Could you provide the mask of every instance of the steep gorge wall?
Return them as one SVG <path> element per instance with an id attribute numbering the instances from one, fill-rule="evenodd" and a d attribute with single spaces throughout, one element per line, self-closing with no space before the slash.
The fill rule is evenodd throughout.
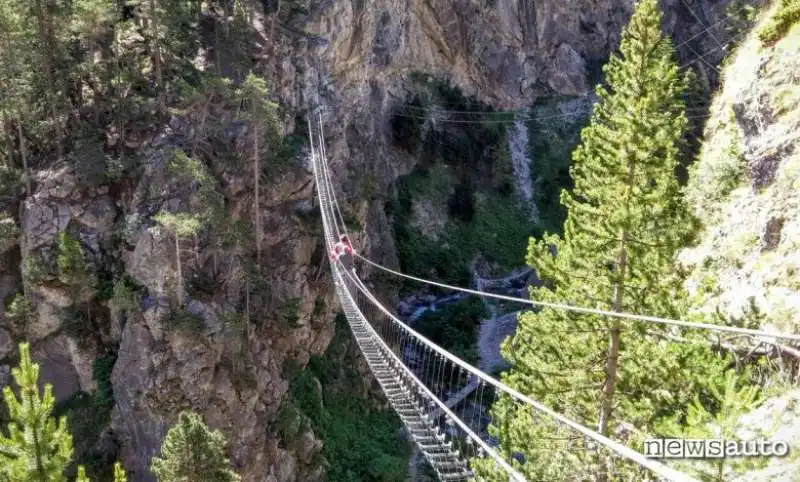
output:
<path id="1" fill-rule="evenodd" d="M 772 46 L 759 41 L 756 30 L 742 43 L 723 72 L 724 84 L 714 101 L 706 128 L 705 143 L 693 171 L 687 191 L 696 213 L 706 226 L 696 247 L 684 251 L 683 260 L 692 273 L 687 285 L 694 297 L 693 308 L 708 314 L 718 311 L 727 319 L 755 319 L 766 329 L 795 332 L 800 324 L 800 253 L 797 239 L 800 232 L 800 154 L 797 148 L 800 124 L 800 28 L 796 24 L 782 39 Z M 764 16 L 775 14 L 775 7 Z"/>
<path id="2" fill-rule="evenodd" d="M 110 347 L 119 347 L 111 379 L 115 401 L 111 429 L 104 437 L 118 440 L 132 481 L 152 480 L 148 473 L 149 463 L 179 408 L 193 408 L 227 435 L 234 464 L 246 481 L 314 480 L 323 473 L 314 456 L 321 446 L 308 432 L 299 447 L 282 447 L 271 428 L 289 386 L 282 373 L 288 359 L 305 366 L 310 354 L 323 352 L 332 337 L 331 313 L 336 304 L 325 272 L 319 228 L 314 222 L 312 177 L 307 168 L 296 166 L 271 181 L 261 212 L 270 295 L 275 310 L 299 298 L 293 326 L 272 322 L 261 325 L 246 353 L 247 373 L 237 373 L 222 316 L 241 291 L 243 269 L 229 253 L 200 248 L 191 264 L 205 267 L 218 255 L 226 274 L 213 296 L 188 300 L 189 310 L 202 316 L 205 324 L 198 338 L 163 328 L 176 273 L 171 237 L 154 228 L 152 217 L 163 207 L 188 205 L 196 193 L 170 179 L 165 159 L 168 148 L 185 144 L 190 127 L 176 119 L 141 147 L 147 166 L 142 176 L 114 187 L 92 184 L 67 165 L 36 173 L 35 191 L 21 207 L 21 246 L 1 246 L 0 293 L 5 299 L 20 281 L 19 256 L 41 257 L 44 265 L 53 266 L 57 233 L 66 230 L 80 240 L 92 268 L 126 275 L 147 291 L 137 303 L 141 309 L 124 317 L 113 299 L 105 301 L 88 330 L 74 332 L 62 323 L 61 313 L 74 304 L 68 292 L 47 273 L 29 279 L 24 288 L 35 301 L 36 321 L 23 334 L 0 318 L 0 386 L 8 382 L 16 338 L 26 337 L 34 343 L 34 356 L 43 366 L 42 377 L 53 384 L 60 401 L 96 388 L 91 366 Z M 541 95 L 582 96 L 599 79 L 599 66 L 617 44 L 621 29 L 632 9 L 631 1 L 422 0 L 331 0 L 312 3 L 309 14 L 277 17 L 263 13 L 261 2 L 252 2 L 258 59 L 273 94 L 290 113 L 304 113 L 317 106 L 322 108 L 334 180 L 346 205 L 365 228 L 354 243 L 377 260 L 391 264 L 397 261 L 390 227 L 380 203 L 360 196 L 363 176 L 376 180 L 375 192 L 389 193 L 394 179 L 410 170 L 416 159 L 391 145 L 388 122 L 393 108 L 407 100 L 413 88 L 410 73 L 425 72 L 444 79 L 485 103 L 503 109 L 525 108 Z M 679 51 L 682 59 L 716 48 L 715 40 L 698 32 L 723 18 L 726 1 L 692 6 L 702 22 L 690 15 L 682 1 L 666 1 L 665 28 L 680 40 L 697 37 Z M 223 182 L 229 216 L 245 219 L 251 200 L 246 172 L 217 172 Z M 715 63 L 723 51 L 715 50 L 705 60 Z M 287 116 L 285 132 L 300 128 Z"/>

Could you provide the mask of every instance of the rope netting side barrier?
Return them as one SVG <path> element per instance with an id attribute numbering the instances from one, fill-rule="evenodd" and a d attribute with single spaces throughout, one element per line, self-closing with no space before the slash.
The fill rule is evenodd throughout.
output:
<path id="1" fill-rule="evenodd" d="M 695 480 L 554 412 L 438 346 L 395 317 L 354 272 L 348 271 L 338 262 L 331 263 L 336 292 L 357 342 L 382 389 L 402 420 L 411 438 L 417 445 L 441 480 L 552 480 L 557 476 L 564 481 L 563 468 L 565 464 L 580 465 L 580 473 L 571 478 L 576 481 L 595 480 L 598 473 L 606 481 L 687 481 Z M 346 231 L 340 211 L 337 208 L 322 141 L 321 118 L 316 126 L 309 122 L 312 160 L 327 251 L 330 252 L 339 235 Z M 534 431 L 517 438 L 522 446 L 499 444 L 497 429 L 492 422 L 492 415 L 503 414 L 500 418 L 510 425 L 502 428 L 514 434 L 515 427 L 535 427 Z"/>

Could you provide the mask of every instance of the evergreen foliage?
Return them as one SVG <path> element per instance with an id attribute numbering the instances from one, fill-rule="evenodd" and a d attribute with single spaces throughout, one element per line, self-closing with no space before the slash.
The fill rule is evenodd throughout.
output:
<path id="1" fill-rule="evenodd" d="M 10 387 L 6 387 L 2 390 L 11 421 L 8 427 L 8 438 L 0 433 L 0 472 L 4 472 L 9 480 L 29 482 L 54 482 L 64 480 L 64 472 L 72 457 L 72 438 L 67 430 L 65 417 L 57 421 L 51 417 L 55 403 L 51 384 L 45 384 L 43 395 L 38 389 L 39 366 L 31 361 L 30 348 L 26 342 L 19 346 L 20 356 L 20 366 L 13 369 L 12 374 L 20 390 L 19 399 Z"/>
<path id="2" fill-rule="evenodd" d="M 623 35 L 619 55 L 614 55 L 604 69 L 609 88 L 598 87 L 599 102 L 595 105 L 590 125 L 583 130 L 571 170 L 575 190 L 561 193 L 561 200 L 568 212 L 562 238 L 550 234 L 530 244 L 527 261 L 546 285 L 532 291 L 534 300 L 563 302 L 623 312 L 649 313 L 656 316 L 677 317 L 684 311 L 681 274 L 674 267 L 675 252 L 690 240 L 696 226 L 681 198 L 675 171 L 686 121 L 682 97 L 686 82 L 674 61 L 670 43 L 660 32 L 661 15 L 655 0 L 641 0 Z M 502 352 L 513 368 L 503 377 L 508 384 L 587 426 L 595 426 L 605 435 L 616 433 L 622 421 L 648 432 L 659 418 L 669 416 L 686 407 L 697 393 L 703 393 L 709 379 L 721 376 L 726 363 L 704 346 L 658 342 L 659 327 L 626 324 L 596 316 L 544 309 L 539 312 L 522 314 L 515 336 L 503 343 Z M 549 423 L 535 423 L 505 396 L 494 405 L 492 434 L 499 437 L 504 451 L 525 456 L 525 475 L 531 479 L 566 480 L 589 471 L 601 477 L 631 480 L 640 477 L 620 467 L 610 467 L 602 454 L 588 449 L 567 453 L 566 443 L 541 445 L 530 441 L 568 435 Z"/>
<path id="3" fill-rule="evenodd" d="M 657 431 L 665 437 L 692 439 L 712 439 L 735 440 L 740 439 L 740 431 L 743 427 L 741 420 L 742 416 L 750 412 L 759 405 L 762 400 L 758 387 L 749 383 L 748 377 L 737 374 L 734 370 L 728 370 L 720 379 L 711 379 L 708 387 L 709 397 L 704 401 L 697 395 L 685 414 L 679 414 L 663 420 L 658 424 Z M 742 459 L 738 460 L 719 458 L 698 463 L 684 464 L 680 469 L 692 474 L 705 482 L 723 482 L 730 479 L 730 470 L 741 472 L 754 468 L 755 463 L 751 460 Z M 771 434 L 760 434 L 768 438 Z"/>
<path id="4" fill-rule="evenodd" d="M 261 215 L 261 194 L 260 189 L 265 165 L 262 161 L 266 153 L 264 149 L 271 145 L 277 145 L 278 120 L 276 115 L 277 105 L 268 101 L 266 82 L 251 72 L 246 78 L 238 93 L 244 107 L 242 113 L 249 126 L 248 140 L 254 186 L 254 206 L 253 213 L 256 249 L 256 265 L 261 266 L 262 242 Z"/>
<path id="5" fill-rule="evenodd" d="M 90 277 L 80 243 L 63 230 L 59 235 L 58 253 L 57 262 L 59 270 L 59 280 L 70 288 L 73 293 L 77 294 L 89 288 L 90 284 Z"/>
<path id="6" fill-rule="evenodd" d="M 800 0 L 779 0 L 780 4 L 777 12 L 767 23 L 762 26 L 758 32 L 759 39 L 766 44 L 770 45 L 775 43 L 786 35 L 793 26 L 800 21 Z"/>
<path id="7" fill-rule="evenodd" d="M 23 343 L 19 345 L 20 365 L 12 370 L 12 374 L 19 388 L 19 396 L 16 395 L 10 386 L 3 389 L 4 400 L 8 409 L 10 420 L 6 436 L 0 430 L 0 482 L 67 482 L 65 474 L 72 460 L 73 452 L 73 444 L 72 437 L 67 429 L 66 416 L 56 420 L 53 416 L 55 401 L 50 384 L 45 384 L 43 395 L 39 390 L 39 365 L 31 361 L 29 343 Z M 116 463 L 114 482 L 126 482 L 125 475 L 121 465 Z M 90 482 L 83 467 L 79 466 L 76 480 L 80 482 Z"/>
<path id="8" fill-rule="evenodd" d="M 12 299 L 5 311 L 5 319 L 23 333 L 33 313 L 33 310 L 30 301 L 27 300 L 23 294 L 17 293 Z"/>
<path id="9" fill-rule="evenodd" d="M 231 469 L 230 463 L 225 453 L 225 438 L 220 431 L 209 429 L 198 414 L 185 411 L 179 414 L 178 421 L 168 432 L 161 447 L 161 457 L 155 457 L 152 461 L 152 470 L 160 482 L 237 482 L 242 479 Z"/>
<path id="10" fill-rule="evenodd" d="M 415 329 L 432 341 L 459 357 L 474 365 L 478 364 L 478 354 L 476 342 L 481 321 L 488 313 L 481 299 L 469 298 L 452 304 L 447 304 L 434 311 L 426 311 L 414 324 Z"/>
<path id="11" fill-rule="evenodd" d="M 122 466 L 118 461 L 114 466 L 114 482 L 128 482 L 126 474 Z"/>

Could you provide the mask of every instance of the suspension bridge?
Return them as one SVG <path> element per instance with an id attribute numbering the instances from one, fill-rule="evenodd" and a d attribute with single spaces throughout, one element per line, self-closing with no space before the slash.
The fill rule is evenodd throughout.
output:
<path id="1" fill-rule="evenodd" d="M 488 431 L 488 406 L 500 396 L 514 404 L 528 418 L 527 423 L 556 426 L 565 436 L 565 450 L 590 450 L 602 456 L 606 480 L 620 480 L 616 467 L 637 470 L 637 480 L 662 480 L 676 482 L 699 482 L 693 478 L 591 429 L 543 405 L 435 344 L 398 318 L 362 281 L 354 270 L 349 272 L 338 260 L 331 263 L 335 290 L 355 339 L 379 385 L 403 423 L 408 434 L 442 481 L 484 480 L 475 467 L 489 467 L 490 472 L 507 475 L 509 481 L 520 482 L 528 480 L 521 474 L 524 458 L 500 450 L 499 443 Z M 358 254 L 359 261 L 392 275 L 460 292 L 524 304 L 620 318 L 628 320 L 757 337 L 762 340 L 783 340 L 800 341 L 800 335 L 763 332 L 750 329 L 699 323 L 594 309 L 513 297 L 477 290 L 448 285 L 408 275 L 388 268 Z M 347 231 L 331 180 L 323 133 L 322 113 L 317 118 L 308 122 L 312 163 L 327 252 L 331 252 L 340 235 Z M 592 480 L 589 468 L 582 480 Z M 552 457 L 560 456 L 559 449 L 553 449 Z"/>

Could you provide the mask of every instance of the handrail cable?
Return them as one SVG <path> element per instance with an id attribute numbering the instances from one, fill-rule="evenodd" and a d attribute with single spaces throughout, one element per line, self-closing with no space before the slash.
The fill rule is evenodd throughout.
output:
<path id="1" fill-rule="evenodd" d="M 648 469 L 661 476 L 673 481 L 700 482 L 695 479 L 658 462 L 647 458 L 640 453 L 563 416 L 489 375 L 483 372 L 443 349 L 397 318 L 378 301 L 373 298 L 367 291 L 365 295 L 371 299 L 372 304 L 385 314 L 398 326 L 427 346 L 460 367 L 502 391 L 518 401 L 525 403 L 561 423 L 577 431 L 583 435 L 608 448 L 620 455 Z M 365 289 L 357 284 L 358 289 L 364 293 Z"/>
<path id="2" fill-rule="evenodd" d="M 461 292 L 508 301 L 531 305 L 540 306 L 588 314 L 601 315 L 637 321 L 644 321 L 691 328 L 734 333 L 772 338 L 776 338 L 800 341 L 800 334 L 774 333 L 751 329 L 686 321 L 645 315 L 641 315 L 575 306 L 567 304 L 547 302 L 496 294 L 445 284 L 417 277 L 396 271 L 381 265 L 357 253 L 353 253 L 360 259 L 377 268 L 395 275 L 426 284 Z"/>
<path id="3" fill-rule="evenodd" d="M 392 350 L 378 334 L 366 319 L 344 283 L 338 266 L 341 265 L 341 261 L 337 260 L 330 264 L 340 291 L 344 293 L 359 314 L 363 325 L 371 334 L 373 339 L 382 346 L 384 352 L 392 357 L 396 364 L 400 366 L 409 378 L 433 401 L 439 405 L 441 410 L 455 423 L 475 442 L 518 482 L 526 482 L 525 478 L 505 461 L 494 449 L 489 446 L 476 434 L 418 379 L 414 373 L 396 356 Z M 316 151 L 320 153 L 319 157 L 314 156 L 313 141 L 312 137 L 312 160 L 316 181 L 320 183 L 320 178 L 326 178 L 325 173 L 320 171 L 325 169 L 324 165 L 317 165 L 315 159 L 324 160 L 322 147 Z M 333 215 L 330 203 L 329 201 L 326 206 L 321 206 L 320 213 L 327 232 L 330 228 L 329 215 Z M 319 191 L 320 201 L 324 203 L 330 189 L 323 187 L 326 191 Z M 367 297 L 373 303 L 377 301 L 366 291 Z M 356 285 L 361 292 L 362 286 L 359 281 L 355 281 Z M 352 279 L 354 277 L 346 270 L 342 270 Z M 318 141 L 324 144 L 324 138 L 320 137 Z M 330 245 L 330 236 L 325 239 Z"/>
<path id="4" fill-rule="evenodd" d="M 446 414 L 454 423 L 458 424 L 465 433 L 476 442 L 499 464 L 516 480 L 520 482 L 526 482 L 526 479 L 497 453 L 494 449 L 487 444 L 467 425 L 447 407 L 445 403 L 437 396 L 431 392 L 428 388 L 397 356 L 394 352 L 377 333 L 368 321 L 366 326 L 373 336 L 383 348 L 385 352 L 391 356 L 397 364 L 401 366 L 409 378 L 413 380 L 415 384 L 423 390 L 425 394 L 439 405 L 442 412 Z M 338 269 L 334 271 L 340 277 L 343 272 L 367 298 L 372 304 L 381 307 L 380 303 L 363 285 L 359 279 L 345 269 Z M 352 303 L 357 307 L 357 303 L 353 300 L 352 296 L 346 288 L 344 291 Z M 337 265 L 341 265 L 341 261 L 337 261 Z M 364 314 L 358 309 L 359 313 Z"/>
<path id="5" fill-rule="evenodd" d="M 536 306 L 540 306 L 582 313 L 608 316 L 637 321 L 644 321 L 689 328 L 748 335 L 752 336 L 800 341 L 800 335 L 777 332 L 773 333 L 752 329 L 678 320 L 652 316 L 581 307 L 560 303 L 554 303 L 514 297 L 469 289 L 441 283 L 413 276 L 393 270 L 372 261 L 358 253 L 354 251 L 354 256 L 382 270 L 395 275 L 423 283 L 466 293 Z M 328 192 L 331 192 L 333 204 L 338 212 L 344 229 L 346 228 L 333 191 L 332 183 L 329 175 L 324 157 L 322 157 L 324 182 L 327 186 Z M 324 144 L 324 137 L 319 137 L 320 144 Z M 338 224 L 334 218 L 334 225 Z M 338 226 L 334 226 L 338 232 Z M 320 114 L 320 125 L 322 120 Z"/>
<path id="6" fill-rule="evenodd" d="M 417 332 L 398 319 L 377 300 L 359 283 L 355 283 L 358 290 L 365 294 L 372 304 L 385 314 L 399 327 L 404 330 L 442 356 L 463 369 L 506 393 L 517 400 L 525 403 L 554 419 L 615 452 L 619 455 L 640 465 L 673 482 L 700 482 L 695 479 L 658 462 L 647 458 L 638 452 L 610 439 L 559 414 L 470 365 L 446 351 Z M 414 377 L 417 384 L 431 396 L 445 413 L 452 413 L 446 405 L 437 397 L 431 393 L 419 380 Z M 329 226 L 326 212 L 331 206 L 323 207 L 321 213 L 324 225 Z M 375 333 L 370 324 L 366 324 L 374 334 L 379 343 L 386 346 L 382 338 Z M 461 426 L 463 422 L 457 417 L 453 417 L 453 421 Z M 341 281 L 341 275 L 333 265 L 334 271 Z M 400 362 L 404 370 L 408 371 L 406 365 Z M 348 290 L 344 290 L 353 302 Z M 394 352 L 387 350 L 394 356 Z M 364 317 L 359 308 L 359 313 Z"/>
<path id="7" fill-rule="evenodd" d="M 326 184 L 328 184 L 332 202 L 338 215 L 342 230 L 350 242 L 353 243 L 349 233 L 338 202 L 330 173 L 330 170 L 327 158 L 327 153 L 324 140 L 324 136 L 322 116 L 320 111 L 319 116 L 320 141 L 322 152 L 322 158 L 321 156 L 323 174 Z"/>

